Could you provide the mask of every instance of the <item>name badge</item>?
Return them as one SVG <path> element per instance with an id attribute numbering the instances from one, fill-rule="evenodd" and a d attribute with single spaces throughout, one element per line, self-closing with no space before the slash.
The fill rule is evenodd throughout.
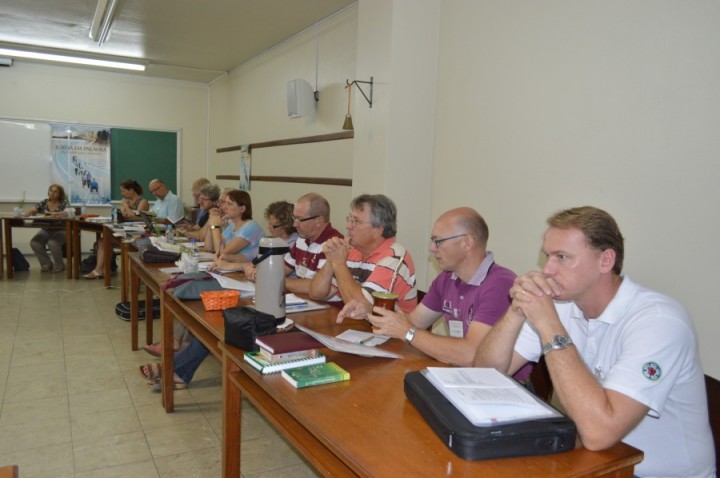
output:
<path id="1" fill-rule="evenodd" d="M 449 331 L 450 337 L 457 338 L 463 338 L 463 322 L 460 320 L 449 320 Z"/>

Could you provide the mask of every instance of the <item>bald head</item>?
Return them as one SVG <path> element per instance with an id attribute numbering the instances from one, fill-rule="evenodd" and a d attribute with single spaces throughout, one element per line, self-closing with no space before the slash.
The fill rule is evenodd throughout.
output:
<path id="1" fill-rule="evenodd" d="M 485 249 L 487 245 L 489 234 L 488 226 L 483 218 L 478 212 L 471 208 L 467 207 L 462 207 L 450 210 L 441 215 L 436 222 L 438 223 L 443 222 L 450 226 L 454 226 L 457 230 L 469 235 L 480 248 Z"/>

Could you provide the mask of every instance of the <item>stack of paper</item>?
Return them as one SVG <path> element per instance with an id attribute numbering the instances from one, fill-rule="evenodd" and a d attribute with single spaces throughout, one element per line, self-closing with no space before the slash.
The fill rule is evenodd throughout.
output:
<path id="1" fill-rule="evenodd" d="M 557 411 L 534 396 L 524 387 L 495 369 L 487 368 L 444 368 L 428 367 L 424 373 L 428 380 L 475 426 L 486 426 L 535 418 L 544 418 L 561 415 Z"/>

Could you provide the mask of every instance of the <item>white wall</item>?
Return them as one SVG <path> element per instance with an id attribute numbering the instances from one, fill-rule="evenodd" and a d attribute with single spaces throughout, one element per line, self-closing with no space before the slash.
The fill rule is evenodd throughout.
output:
<path id="1" fill-rule="evenodd" d="M 347 109 L 347 98 L 344 88 L 345 80 L 354 77 L 357 23 L 355 5 L 233 70 L 230 74 L 211 86 L 210 144 L 212 152 L 210 157 L 211 181 L 218 175 L 239 175 L 240 152 L 215 153 L 216 149 L 236 145 L 340 132 Z M 252 175 L 337 178 L 352 179 L 352 139 L 330 142 L 256 149 L 252 156 Z M 250 191 L 253 201 L 254 218 L 266 227 L 262 212 L 270 202 L 283 199 L 293 202 L 301 195 L 313 191 L 324 195 L 331 203 L 331 220 L 336 228 L 345 233 L 345 220 L 352 192 L 351 187 L 271 182 L 252 182 Z M 314 87 L 316 83 L 316 65 L 319 98 L 317 114 L 313 117 L 288 118 L 285 86 L 288 81 L 298 78 L 306 80 Z M 218 181 L 224 187 L 237 187 L 237 181 Z"/>
<path id="2" fill-rule="evenodd" d="M 720 352 L 714 344 L 720 333 L 715 301 L 719 288 L 720 250 L 716 245 L 720 230 L 718 179 L 720 175 L 720 112 L 720 4 L 713 1 L 678 2 L 666 1 L 541 2 L 455 0 L 443 2 L 433 187 L 432 216 L 463 203 L 477 208 L 488 220 L 491 232 L 490 245 L 499 262 L 521 272 L 538 267 L 539 250 L 545 218 L 558 209 L 588 204 L 606 209 L 617 219 L 626 239 L 625 272 L 636 281 L 680 299 L 690 311 L 699 333 L 704 370 L 715 377 L 720 376 Z"/>

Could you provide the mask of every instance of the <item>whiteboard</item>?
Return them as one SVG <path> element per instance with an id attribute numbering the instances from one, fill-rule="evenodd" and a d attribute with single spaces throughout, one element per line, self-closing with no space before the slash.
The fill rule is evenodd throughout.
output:
<path id="1" fill-rule="evenodd" d="M 26 207 L 33 205 L 39 200 L 46 198 L 48 188 L 51 183 L 52 160 L 51 153 L 51 127 L 49 123 L 36 122 L 20 120 L 0 119 L 0 201 L 7 201 L 18 202 L 25 191 Z"/>

